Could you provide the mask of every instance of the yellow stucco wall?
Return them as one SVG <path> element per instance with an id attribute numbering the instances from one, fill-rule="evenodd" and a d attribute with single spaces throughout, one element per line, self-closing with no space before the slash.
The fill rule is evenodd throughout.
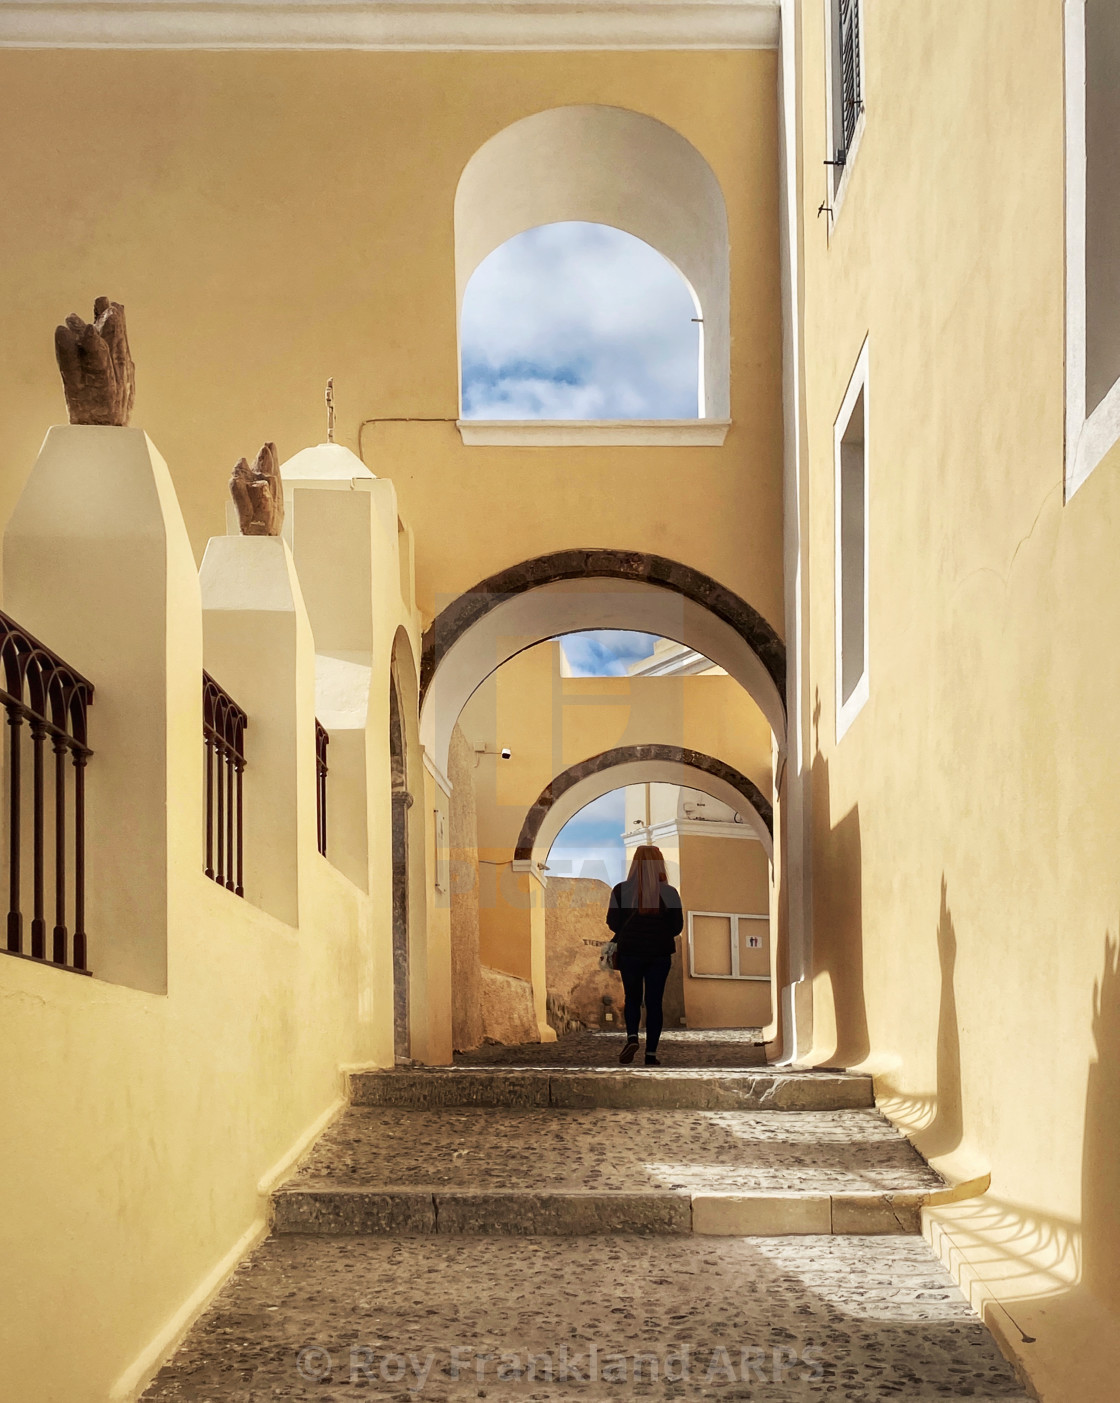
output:
<path id="1" fill-rule="evenodd" d="M 452 212 L 456 183 L 467 160 L 484 141 L 520 117 L 559 104 L 603 103 L 648 113 L 678 130 L 700 150 L 723 185 L 731 233 L 733 425 L 724 448 L 465 448 L 451 422 L 370 425 L 362 439 L 373 472 L 394 478 L 403 515 L 414 526 L 418 599 L 425 620 L 460 589 L 527 556 L 576 545 L 652 550 L 705 570 L 736 590 L 782 631 L 780 333 L 775 53 L 442 53 L 0 52 L 0 162 L 5 172 L 5 217 L 0 233 L 4 335 L 0 337 L 1 519 L 12 503 L 46 424 L 61 417 L 62 401 L 52 355 L 52 326 L 105 291 L 124 303 L 139 377 L 135 414 L 169 459 L 196 550 L 223 525 L 224 484 L 233 462 L 267 438 L 285 455 L 322 437 L 322 385 L 335 376 L 340 441 L 357 450 L 359 421 L 375 417 L 455 420 L 458 406 Z M 669 510 L 685 488 L 688 511 Z"/>
<path id="2" fill-rule="evenodd" d="M 225 484 L 234 461 L 271 438 L 285 457 L 322 437 L 322 383 L 335 376 L 340 438 L 395 484 L 401 514 L 415 530 L 416 601 L 426 622 L 453 592 L 514 561 L 560 547 L 605 545 L 661 552 L 716 575 L 782 629 L 778 231 L 774 54 L 451 54 L 0 52 L 0 161 L 5 173 L 0 354 L 0 521 L 8 519 L 47 425 L 64 417 L 52 346 L 53 325 L 105 292 L 125 304 L 139 387 L 134 415 L 167 457 L 196 557 L 225 526 Z M 391 1059 L 388 894 L 391 890 L 386 696 L 391 638 L 414 621 L 395 601 L 396 552 L 385 544 L 388 610 L 375 655 L 370 730 L 369 903 L 327 868 L 301 885 L 307 916 L 299 933 L 215 890 L 195 871 L 171 923 L 167 996 L 97 986 L 12 960 L 6 970 L 5 1068 L 16 1093 L 5 1128 L 11 1174 L 2 1260 L 21 1290 L 3 1325 L 5 1380 L 19 1397 L 101 1401 L 190 1301 L 199 1301 L 262 1223 L 258 1184 L 336 1102 L 340 1063 Z M 553 105 L 582 102 L 627 106 L 671 124 L 698 147 L 724 185 L 732 242 L 734 424 L 724 448 L 465 449 L 452 422 L 458 411 L 452 209 L 457 178 L 472 152 L 511 121 Z M 437 1062 L 451 1053 L 449 902 L 415 874 L 435 869 L 434 812 L 448 801 L 412 754 L 412 908 L 422 936 L 413 953 L 413 1049 Z M 361 420 L 410 416 L 440 422 L 369 426 L 359 442 Z M 55 1346 L 58 1319 L 74 1322 L 64 1351 Z M 686 483 L 689 511 L 669 509 Z"/>
<path id="3" fill-rule="evenodd" d="M 1067 506 L 1063 504 L 1064 310 L 1063 5 L 1057 0 L 956 0 L 935 6 L 876 0 L 865 11 L 866 127 L 834 229 L 816 211 L 826 191 L 823 4 L 801 5 L 804 457 L 809 682 L 805 690 L 807 751 L 812 763 L 816 1058 L 873 1068 L 889 1109 L 936 1162 L 965 1175 L 991 1170 L 991 1194 L 979 1205 L 939 1210 L 934 1237 L 982 1304 L 993 1292 L 1035 1344 L 1025 1345 L 998 1305 L 987 1316 L 1027 1363 L 1045 1400 L 1114 1398 L 1120 1298 L 1120 1124 L 1116 1116 L 1120 1038 L 1115 700 L 1120 688 L 1120 589 L 1116 569 L 1120 454 L 1114 451 Z M 833 634 L 833 425 L 865 335 L 870 337 L 870 700 L 838 746 L 835 742 Z"/>
<path id="4" fill-rule="evenodd" d="M 90 979 L 21 958 L 0 957 L 4 1034 L 0 1190 L 12 1206 L 0 1228 L 0 1268 L 8 1304 L 0 1329 L 5 1397 L 75 1403 L 129 1398 L 266 1225 L 268 1193 L 344 1101 L 341 1067 L 392 1062 L 391 857 L 387 685 L 378 685 L 370 704 L 366 777 L 370 855 L 366 894 L 316 851 L 312 637 L 294 576 L 291 628 L 267 627 L 278 589 L 269 558 L 287 570 L 292 558 L 279 540 L 224 539 L 241 564 L 224 575 L 222 602 L 203 608 L 186 532 L 170 489 L 142 518 L 154 546 L 144 553 L 123 536 L 126 503 L 102 517 L 85 512 L 74 484 L 82 472 L 97 472 L 107 495 L 114 452 L 152 462 L 147 481 L 161 483 L 165 470 L 136 429 L 65 428 L 40 458 L 34 513 L 23 509 L 9 532 L 4 590 L 64 654 L 85 658 L 119 636 L 121 616 L 139 628 L 119 587 L 164 601 L 146 622 L 151 654 L 163 649 L 167 666 L 128 677 L 95 668 L 88 792 L 93 801 L 112 735 L 118 759 L 126 743 L 98 715 L 125 716 L 156 731 L 161 710 L 169 717 L 165 748 L 132 750 L 132 784 L 167 794 L 163 817 L 146 817 L 144 849 L 124 863 L 119 828 L 91 801 L 87 831 L 87 868 L 126 887 L 160 869 L 136 855 L 166 853 L 166 882 L 141 934 L 166 953 L 166 980 L 151 989 L 128 965 L 104 980 L 116 943 L 130 935 L 90 907 Z M 253 705 L 246 745 L 249 768 L 270 767 L 256 789 L 246 781 L 245 900 L 203 875 L 202 668 L 213 665 L 215 643 L 234 649 L 276 692 Z M 418 641 L 399 594 L 395 510 L 372 535 L 376 598 L 370 640 L 375 673 L 386 684 L 395 636 L 412 653 Z M 432 1025 L 413 1028 L 416 1054 L 437 1061 L 450 1051 L 449 992 L 419 913 L 414 920 L 413 980 Z M 262 854 L 290 832 L 286 876 L 299 899 L 282 920 L 255 903 Z M 267 805 L 268 786 L 293 760 L 300 773 L 293 800 Z M 211 636 L 214 612 L 224 613 L 222 639 Z M 299 736 L 284 728 L 296 716 Z"/>
<path id="5" fill-rule="evenodd" d="M 475 756 L 474 782 L 480 859 L 479 892 L 482 962 L 526 979 L 529 975 L 529 880 L 526 874 L 513 872 L 510 865 L 526 812 L 556 775 L 571 765 L 615 746 L 656 743 L 688 747 L 722 759 L 752 779 L 766 795 L 770 790 L 771 735 L 765 718 L 743 688 L 728 676 L 562 678 L 558 644 L 549 642 L 524 651 L 498 670 L 477 690 L 462 713 L 461 727 L 470 744 L 489 747 Z M 510 760 L 503 760 L 498 753 L 505 746 L 512 751 Z"/>
<path id="6" fill-rule="evenodd" d="M 682 833 L 679 840 L 680 890 L 686 925 L 680 944 L 686 1016 L 690 1027 L 766 1027 L 772 1015 L 771 984 L 762 982 L 693 977 L 689 969 L 688 922 L 691 911 L 754 915 L 770 915 L 770 864 L 760 842 Z M 763 946 L 745 971 L 754 974 L 770 973 L 769 935 L 765 935 Z"/>
<path id="7" fill-rule="evenodd" d="M 558 773 L 588 757 L 621 746 L 655 743 L 691 748 L 735 766 L 769 796 L 771 785 L 771 733 L 762 712 L 741 686 L 728 676 L 664 677 L 562 677 L 557 643 L 547 643 L 525 650 L 492 675 L 474 694 L 460 718 L 463 731 L 471 743 L 488 746 L 488 752 L 476 756 L 475 784 L 479 811 L 479 840 L 486 847 L 514 846 L 529 807 Z M 505 746 L 513 753 L 508 761 L 496 753 Z"/>

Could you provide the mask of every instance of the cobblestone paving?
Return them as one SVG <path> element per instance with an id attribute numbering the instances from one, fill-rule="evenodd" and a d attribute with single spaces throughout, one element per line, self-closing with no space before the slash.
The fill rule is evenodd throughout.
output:
<path id="1" fill-rule="evenodd" d="M 455 1053 L 455 1065 L 507 1067 L 525 1066 L 618 1067 L 618 1055 L 625 1041 L 624 1033 L 585 1031 L 566 1034 L 554 1043 L 511 1046 L 487 1044 L 467 1053 Z M 663 1065 L 673 1067 L 744 1068 L 764 1066 L 767 1062 L 758 1029 L 716 1029 L 712 1030 L 667 1030 L 662 1036 L 657 1055 Z M 639 1063 L 644 1052 L 644 1035 Z"/>
<path id="2" fill-rule="evenodd" d="M 143 1397 L 143 1403 L 255 1403 L 277 1399 L 339 1403 L 365 1396 L 405 1400 L 575 1400 L 750 1399 L 765 1403 L 908 1403 L 967 1398 L 973 1403 L 1030 1403 L 985 1328 L 920 1238 L 524 1238 L 406 1239 L 289 1237 L 269 1240 L 248 1259 Z"/>
<path id="3" fill-rule="evenodd" d="M 942 1181 L 877 1111 L 803 1112 L 484 1110 L 479 1109 L 419 1111 L 353 1106 L 322 1138 L 291 1184 L 295 1187 L 468 1188 L 482 1190 L 588 1190 L 628 1192 L 656 1190 L 818 1192 L 903 1191 L 942 1187 Z"/>

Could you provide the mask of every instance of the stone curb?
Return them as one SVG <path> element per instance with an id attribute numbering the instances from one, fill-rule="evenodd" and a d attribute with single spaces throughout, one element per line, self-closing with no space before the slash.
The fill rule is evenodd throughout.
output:
<path id="1" fill-rule="evenodd" d="M 409 1109 L 469 1107 L 513 1109 L 618 1109 L 826 1111 L 875 1108 L 872 1079 L 854 1074 L 761 1073 L 752 1071 L 645 1071 L 521 1069 L 497 1072 L 483 1069 L 446 1069 L 437 1071 L 393 1071 L 350 1073 L 349 1080 L 351 1104 Z"/>
<path id="2" fill-rule="evenodd" d="M 685 1192 L 632 1193 L 428 1190 L 293 1187 L 277 1192 L 272 1199 L 272 1231 L 278 1234 L 353 1235 L 592 1236 L 626 1234 L 737 1236 L 838 1235 L 918 1235 L 921 1230 L 921 1208 L 932 1195 L 923 1192 L 822 1194 L 689 1194 Z"/>

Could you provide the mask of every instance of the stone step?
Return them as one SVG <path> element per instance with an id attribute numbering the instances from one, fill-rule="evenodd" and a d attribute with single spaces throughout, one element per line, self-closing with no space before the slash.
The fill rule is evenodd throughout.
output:
<path id="1" fill-rule="evenodd" d="M 584 1236 L 702 1234 L 718 1237 L 859 1234 L 863 1235 L 920 1234 L 920 1211 L 930 1194 L 918 1192 L 823 1194 L 816 1193 L 690 1194 L 686 1192 L 600 1193 L 577 1189 L 555 1192 L 529 1190 L 498 1192 L 446 1190 L 436 1191 L 295 1187 L 277 1192 L 272 1203 L 272 1231 L 278 1235 L 310 1234 L 328 1236 L 372 1235 L 398 1237 L 421 1235 Z"/>
<path id="2" fill-rule="evenodd" d="M 272 1237 L 245 1261 L 144 1394 L 142 1403 L 308 1403 L 354 1396 L 478 1403 L 477 1399 L 605 1402 L 612 1399 L 752 1398 L 780 1403 L 899 1403 L 920 1398 L 1029 1403 L 981 1320 L 921 1238 L 804 1237 L 720 1239 L 678 1236 L 552 1237 L 437 1237 Z"/>
<path id="3" fill-rule="evenodd" d="M 918 1232 L 922 1202 L 946 1186 L 896 1130 L 875 1111 L 804 1112 L 445 1107 L 437 1109 L 353 1106 L 327 1131 L 293 1177 L 273 1196 L 273 1226 L 278 1233 L 575 1235 L 645 1233 L 743 1235 Z"/>
<path id="4" fill-rule="evenodd" d="M 521 1068 L 510 1070 L 460 1067 L 351 1073 L 349 1080 L 351 1100 L 354 1105 L 423 1109 L 464 1107 L 590 1109 L 736 1110 L 819 1111 L 873 1108 L 875 1102 L 871 1077 L 841 1072 L 711 1069 L 622 1068 L 608 1069 Z"/>

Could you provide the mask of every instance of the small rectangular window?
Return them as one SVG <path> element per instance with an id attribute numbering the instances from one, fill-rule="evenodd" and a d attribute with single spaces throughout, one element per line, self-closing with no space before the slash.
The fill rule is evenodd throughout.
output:
<path id="1" fill-rule="evenodd" d="M 868 346 L 865 342 L 835 425 L 836 677 L 837 741 L 841 738 L 866 701 L 868 694 L 868 627 L 869 605 L 868 582 L 869 547 L 868 526 Z"/>
<path id="2" fill-rule="evenodd" d="M 1120 165 L 1116 160 L 1117 134 L 1120 129 L 1120 88 L 1115 77 L 1120 68 L 1120 7 L 1115 0 L 1066 0 L 1066 160 L 1067 276 L 1066 495 L 1068 499 L 1120 437 Z"/>
<path id="3" fill-rule="evenodd" d="M 862 110 L 862 83 L 860 37 L 860 0 L 833 0 L 833 141 L 836 161 L 842 166 L 853 146 L 858 118 Z"/>
<path id="4" fill-rule="evenodd" d="M 1092 415 L 1120 378 L 1120 166 L 1117 149 L 1120 138 L 1120 7 L 1115 0 L 1088 0 L 1086 7 L 1086 237 L 1087 309 L 1086 411 Z"/>
<path id="5" fill-rule="evenodd" d="M 828 155 L 826 159 L 830 172 L 830 196 L 832 217 L 838 212 L 846 172 L 853 158 L 860 138 L 864 108 L 864 73 L 863 69 L 861 0 L 825 0 L 828 18 L 827 65 L 828 109 Z"/>

